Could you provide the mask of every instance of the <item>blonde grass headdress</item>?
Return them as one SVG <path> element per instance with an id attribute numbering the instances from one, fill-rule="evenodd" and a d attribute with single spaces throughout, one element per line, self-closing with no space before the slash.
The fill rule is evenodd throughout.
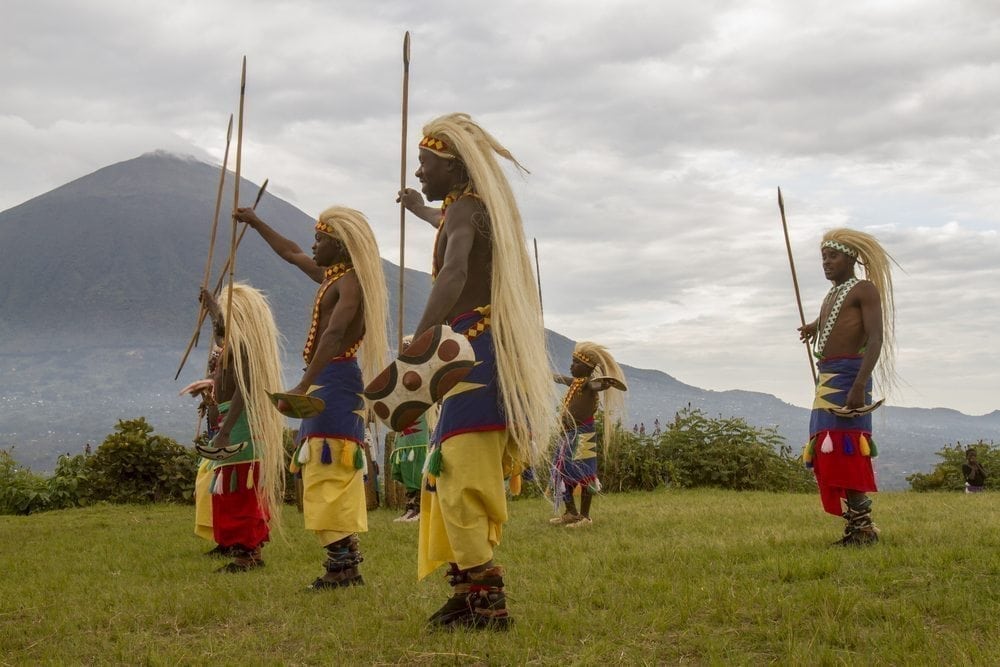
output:
<path id="1" fill-rule="evenodd" d="M 357 210 L 333 205 L 321 213 L 316 224 L 316 230 L 338 237 L 344 243 L 361 286 L 363 297 L 365 332 L 359 352 L 363 381 L 366 385 L 383 370 L 387 362 L 388 339 L 387 326 L 388 297 L 382 262 L 374 235 L 364 215 Z"/>
<path id="2" fill-rule="evenodd" d="M 896 348 L 895 339 L 895 313 L 893 287 L 891 272 L 891 264 L 898 264 L 885 250 L 874 236 L 863 232 L 846 228 L 836 228 L 825 232 L 820 246 L 838 250 L 853 258 L 864 269 L 865 279 L 871 282 L 879 293 L 882 312 L 883 343 L 879 361 L 875 370 L 875 380 L 883 395 L 888 395 L 896 382 L 895 363 Z"/>
<path id="3" fill-rule="evenodd" d="M 619 365 L 606 347 L 589 341 L 579 341 L 574 348 L 573 357 L 592 367 L 597 375 L 611 377 L 625 384 L 625 376 Z M 617 388 L 610 388 L 599 393 L 599 399 L 604 415 L 605 446 L 613 439 L 620 430 L 615 426 L 624 419 L 624 393 Z"/>
<path id="4" fill-rule="evenodd" d="M 539 462 L 555 427 L 557 399 L 551 373 L 552 366 L 547 353 L 539 300 L 532 265 L 527 250 L 520 213 L 509 184 L 496 156 L 510 161 L 518 170 L 527 173 L 508 150 L 464 113 L 453 113 L 434 119 L 423 127 L 424 137 L 443 142 L 445 151 L 451 152 L 464 164 L 474 188 L 489 214 L 492 236 L 492 268 L 491 321 L 500 385 L 509 431 L 518 447 L 523 462 Z"/>
<path id="5" fill-rule="evenodd" d="M 236 282 L 232 288 L 231 316 L 226 315 L 230 308 L 229 299 L 219 299 L 223 318 L 229 318 L 230 324 L 227 339 L 232 351 L 233 369 L 242 398 L 256 454 L 259 458 L 259 483 L 255 485 L 256 494 L 269 515 L 269 525 L 281 532 L 281 513 L 285 488 L 284 455 L 284 417 L 272 407 L 267 392 L 280 391 L 284 382 L 281 366 L 281 339 L 265 294 L 245 283 Z M 252 471 L 249 480 L 253 479 Z"/>

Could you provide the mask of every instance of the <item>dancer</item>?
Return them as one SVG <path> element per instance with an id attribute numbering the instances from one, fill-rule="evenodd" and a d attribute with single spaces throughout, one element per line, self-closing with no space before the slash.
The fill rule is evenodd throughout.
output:
<path id="1" fill-rule="evenodd" d="M 299 443 L 292 460 L 292 472 L 301 472 L 303 483 L 303 512 L 306 529 L 314 532 L 326 551 L 325 573 L 310 584 L 313 591 L 364 584 L 358 568 L 363 559 L 357 534 L 368 531 L 364 479 L 364 404 L 361 394 L 365 384 L 385 366 L 387 345 L 387 291 L 376 241 L 365 217 L 357 210 L 331 206 L 320 215 L 316 225 L 311 258 L 300 247 L 271 228 L 249 208 L 240 208 L 234 216 L 254 228 L 275 252 L 320 285 L 315 298 L 311 324 L 302 355 L 307 366 L 299 383 L 286 393 L 317 396 L 326 403 L 322 414 L 302 420 L 299 430 Z"/>
<path id="2" fill-rule="evenodd" d="M 594 494 L 601 489 L 597 474 L 598 446 L 596 427 L 594 418 L 600 401 L 603 409 L 605 441 L 612 440 L 620 430 L 624 402 L 622 392 L 627 391 L 622 370 L 606 348 L 595 343 L 584 341 L 576 344 L 572 357 L 571 376 L 554 375 L 555 382 L 569 386 L 563 401 L 562 434 L 557 443 L 552 466 L 552 488 L 555 499 L 561 497 L 565 505 L 565 514 L 550 519 L 550 523 L 575 528 L 592 525 L 590 510 Z M 577 486 L 581 489 L 581 504 L 579 513 L 575 504 L 574 491 Z M 593 377 L 596 370 L 599 377 Z"/>
<path id="3" fill-rule="evenodd" d="M 798 329 L 802 340 L 813 342 L 819 373 L 810 424 L 810 439 L 805 449 L 804 460 L 814 468 L 824 511 L 843 517 L 847 523 L 840 544 L 845 546 L 877 543 L 879 532 L 871 518 L 872 499 L 866 493 L 877 491 L 872 462 L 878 451 L 872 436 L 871 397 L 873 372 L 884 396 L 889 392 L 894 380 L 894 306 L 890 263 L 892 259 L 872 235 L 844 228 L 828 231 L 821 242 L 822 267 L 826 278 L 834 283 L 823 303 L 818 319 Z M 865 280 L 855 277 L 855 264 L 864 266 Z"/>
<path id="4" fill-rule="evenodd" d="M 208 290 L 202 289 L 201 300 L 212 319 L 215 342 L 229 358 L 214 360 L 213 399 L 208 405 L 209 422 L 217 427 L 208 448 L 218 452 L 218 459 L 202 466 L 208 475 L 211 494 L 211 522 L 214 539 L 223 553 L 228 552 L 235 559 L 218 571 L 236 573 L 263 566 L 261 547 L 270 538 L 270 526 L 279 521 L 284 488 L 283 418 L 270 407 L 267 392 L 282 383 L 278 331 L 265 295 L 246 284 L 233 284 L 231 304 L 225 300 L 220 304 Z M 243 444 L 242 448 L 229 455 L 224 451 Z M 228 318 L 230 331 L 224 330 Z"/>
<path id="5" fill-rule="evenodd" d="M 505 571 L 493 559 L 507 515 L 504 478 L 519 473 L 523 464 L 538 461 L 536 442 L 547 443 L 555 418 L 555 400 L 538 299 L 520 217 L 512 192 L 496 158 L 497 154 L 523 170 L 507 149 L 464 114 L 450 114 L 432 121 L 424 127 L 416 175 L 428 200 L 444 202 L 433 255 L 433 287 L 414 339 L 431 326 L 446 323 L 470 339 L 478 366 L 444 398 L 428 461 L 426 480 L 421 496 L 418 575 L 421 579 L 443 564 L 450 563 L 448 577 L 453 588 L 452 597 L 428 619 L 432 626 L 463 625 L 501 629 L 509 625 L 503 577 Z"/>

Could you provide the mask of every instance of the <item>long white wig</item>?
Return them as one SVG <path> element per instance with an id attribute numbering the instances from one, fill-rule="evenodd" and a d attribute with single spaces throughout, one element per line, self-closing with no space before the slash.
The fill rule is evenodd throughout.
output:
<path id="1" fill-rule="evenodd" d="M 501 391 L 509 429 L 524 462 L 537 463 L 555 428 L 557 399 L 552 379 L 551 365 L 547 352 L 539 299 L 524 235 L 521 217 L 510 186 L 495 156 L 506 159 L 522 172 L 527 172 L 505 147 L 463 113 L 453 113 L 434 119 L 423 128 L 424 136 L 444 139 L 457 155 L 467 170 L 473 187 L 489 214 L 492 237 L 491 322 Z"/>
<path id="2" fill-rule="evenodd" d="M 228 299 L 219 299 L 222 316 L 230 320 L 227 342 L 232 351 L 233 368 L 239 390 L 243 398 L 245 411 L 259 464 L 259 481 L 255 486 L 256 494 L 269 516 L 269 524 L 281 532 L 281 514 L 285 485 L 285 458 L 283 440 L 285 419 L 271 404 L 267 392 L 281 391 L 283 384 L 280 335 L 267 299 L 263 293 L 247 284 L 238 282 L 233 284 L 231 307 Z"/>
<path id="3" fill-rule="evenodd" d="M 380 255 L 374 235 L 364 215 L 356 210 L 339 206 L 331 206 L 320 214 L 319 221 L 330 226 L 345 245 L 350 256 L 363 293 L 365 333 L 363 342 L 359 350 L 359 358 L 364 384 L 368 383 L 382 371 L 387 364 L 388 344 L 387 322 L 388 294 Z"/>

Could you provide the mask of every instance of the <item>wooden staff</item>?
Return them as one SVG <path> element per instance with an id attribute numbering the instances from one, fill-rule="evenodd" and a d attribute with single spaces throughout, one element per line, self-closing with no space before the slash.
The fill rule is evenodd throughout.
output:
<path id="1" fill-rule="evenodd" d="M 222 289 L 222 285 L 229 267 L 229 258 L 223 267 L 220 276 L 213 289 L 212 294 L 217 297 Z M 184 355 L 180 366 L 174 379 L 176 380 L 187 359 L 190 352 L 196 341 L 196 336 L 192 336 Z M 261 199 L 268 185 L 269 179 L 265 179 L 258 191 L 253 208 L 255 210 Z M 201 326 L 208 311 L 203 308 L 200 314 L 200 319 L 197 326 L 196 333 L 200 332 Z M 237 250 L 247 230 L 245 226 L 241 231 L 236 242 Z"/>
<path id="2" fill-rule="evenodd" d="M 409 65 L 410 55 L 410 34 L 406 30 L 403 42 L 403 74 L 401 120 L 401 155 L 400 178 L 400 192 L 404 191 L 406 187 L 406 160 L 407 138 Z M 400 196 L 400 249 L 397 330 L 397 354 L 402 351 L 404 324 L 404 283 L 405 251 L 405 217 L 406 209 Z"/>
<path id="3" fill-rule="evenodd" d="M 234 200 L 232 212 L 234 216 L 239 205 L 239 193 L 241 174 L 241 160 L 246 78 L 246 55 L 242 60 L 240 91 L 238 125 L 235 174 L 234 189 Z M 227 348 L 232 316 L 232 297 L 235 267 L 237 243 L 237 220 L 233 217 L 231 227 L 231 242 L 229 260 L 229 282 L 227 300 L 227 307 L 223 347 L 224 352 Z M 228 355 L 223 352 L 221 362 L 224 370 L 228 364 Z"/>
<path id="4" fill-rule="evenodd" d="M 224 184 L 227 170 L 227 165 L 233 125 L 233 115 L 231 114 L 229 119 L 224 157 L 221 169 L 214 215 L 212 224 L 208 254 L 203 281 L 201 285 L 202 289 L 207 289 L 213 256 Z M 204 305 L 200 303 L 196 326 L 192 338 L 186 349 L 174 378 L 176 380 L 186 362 L 192 348 L 198 344 L 201 328 L 206 312 Z"/>
<path id="5" fill-rule="evenodd" d="M 788 231 L 784 206 L 783 199 L 780 187 L 778 187 L 778 202 L 783 228 L 786 247 L 798 309 L 800 316 L 801 325 L 805 328 L 805 321 L 796 272 Z M 817 378 L 815 366 L 808 345 L 808 341 L 805 341 L 806 345 L 805 349 L 807 354 L 807 359 L 815 386 L 817 382 Z"/>
<path id="6" fill-rule="evenodd" d="M 229 266 L 228 257 L 227 262 L 223 267 L 219 277 L 213 289 L 212 294 L 217 297 L 221 291 L 224 280 Z M 176 380 L 187 359 L 190 352 L 196 341 L 196 337 L 193 336 L 186 350 L 180 366 L 174 379 Z M 258 192 L 253 208 L 255 210 L 263 195 L 270 180 L 265 179 Z M 199 332 L 204 319 L 207 314 L 207 310 L 203 308 L 201 311 L 201 318 L 198 323 L 196 332 Z M 243 227 L 236 241 L 237 250 L 242 240 L 246 233 L 247 227 Z"/>
<path id="7" fill-rule="evenodd" d="M 544 318 L 544 310 L 542 300 L 542 293 L 540 277 L 539 256 L 538 251 L 537 238 L 533 238 L 535 260 L 536 266 L 536 279 L 538 291 L 540 311 Z"/>
<path id="8" fill-rule="evenodd" d="M 227 262 L 223 267 L 219 278 L 214 288 L 213 294 L 216 296 L 221 292 L 223 282 L 230 265 L 227 258 Z M 268 185 L 269 179 L 265 179 L 258 191 L 258 193 L 252 208 L 255 211 Z M 236 240 L 236 249 L 237 251 L 250 225 L 244 226 Z"/>

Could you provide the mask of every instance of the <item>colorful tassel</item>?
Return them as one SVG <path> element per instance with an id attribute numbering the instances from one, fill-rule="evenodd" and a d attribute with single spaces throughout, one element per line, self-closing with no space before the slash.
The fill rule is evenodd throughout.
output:
<path id="1" fill-rule="evenodd" d="M 870 456 L 871 452 L 868 440 L 863 433 L 859 437 L 859 451 L 862 456 Z"/>
<path id="2" fill-rule="evenodd" d="M 353 453 L 351 449 L 352 443 L 343 440 L 339 460 L 341 465 L 348 467 L 353 467 Z"/>
<path id="3" fill-rule="evenodd" d="M 365 460 L 363 451 L 361 447 L 355 444 L 355 450 L 353 460 L 353 465 L 356 470 L 360 470 L 366 468 Z"/>
<path id="4" fill-rule="evenodd" d="M 306 464 L 310 459 L 310 448 L 309 443 L 307 440 L 300 443 L 297 459 L 300 465 Z"/>
<path id="5" fill-rule="evenodd" d="M 845 433 L 843 436 L 843 451 L 845 455 L 854 455 L 854 450 L 853 443 L 851 439 L 850 435 Z"/>
<path id="6" fill-rule="evenodd" d="M 803 448 L 802 459 L 805 464 L 810 467 L 814 456 L 815 442 L 815 438 L 811 438 Z"/>
<path id="7" fill-rule="evenodd" d="M 215 478 L 213 487 L 211 492 L 213 495 L 217 495 L 222 494 L 222 483 L 223 471 L 221 467 L 217 473 Z"/>
<path id="8" fill-rule="evenodd" d="M 246 486 L 247 489 L 254 489 L 254 467 L 253 462 L 251 462 L 248 473 L 247 477 Z"/>
<path id="9" fill-rule="evenodd" d="M 235 468 L 233 468 L 230 475 L 230 482 L 229 491 L 234 494 L 238 489 L 238 470 Z"/>
<path id="10" fill-rule="evenodd" d="M 870 454 L 871 458 L 877 458 L 879 455 L 877 446 L 874 439 L 870 439 L 869 443 L 870 447 Z"/>
<path id="11" fill-rule="evenodd" d="M 332 455 L 330 447 L 328 441 L 324 438 L 321 453 L 321 463 L 328 465 L 332 463 Z"/>
<path id="12" fill-rule="evenodd" d="M 415 450 L 411 449 L 409 453 L 408 460 L 409 462 L 413 462 L 415 459 Z"/>
<path id="13" fill-rule="evenodd" d="M 436 477 L 440 476 L 443 464 L 441 451 L 440 447 L 434 447 L 427 461 L 427 469 L 428 473 L 436 478 Z"/>
<path id="14" fill-rule="evenodd" d="M 822 442 L 820 450 L 823 453 L 828 454 L 833 452 L 833 444 L 832 439 L 828 431 Z"/>
<path id="15" fill-rule="evenodd" d="M 511 476 L 509 484 L 510 492 L 512 496 L 520 496 L 522 489 L 522 478 L 520 474 Z"/>

